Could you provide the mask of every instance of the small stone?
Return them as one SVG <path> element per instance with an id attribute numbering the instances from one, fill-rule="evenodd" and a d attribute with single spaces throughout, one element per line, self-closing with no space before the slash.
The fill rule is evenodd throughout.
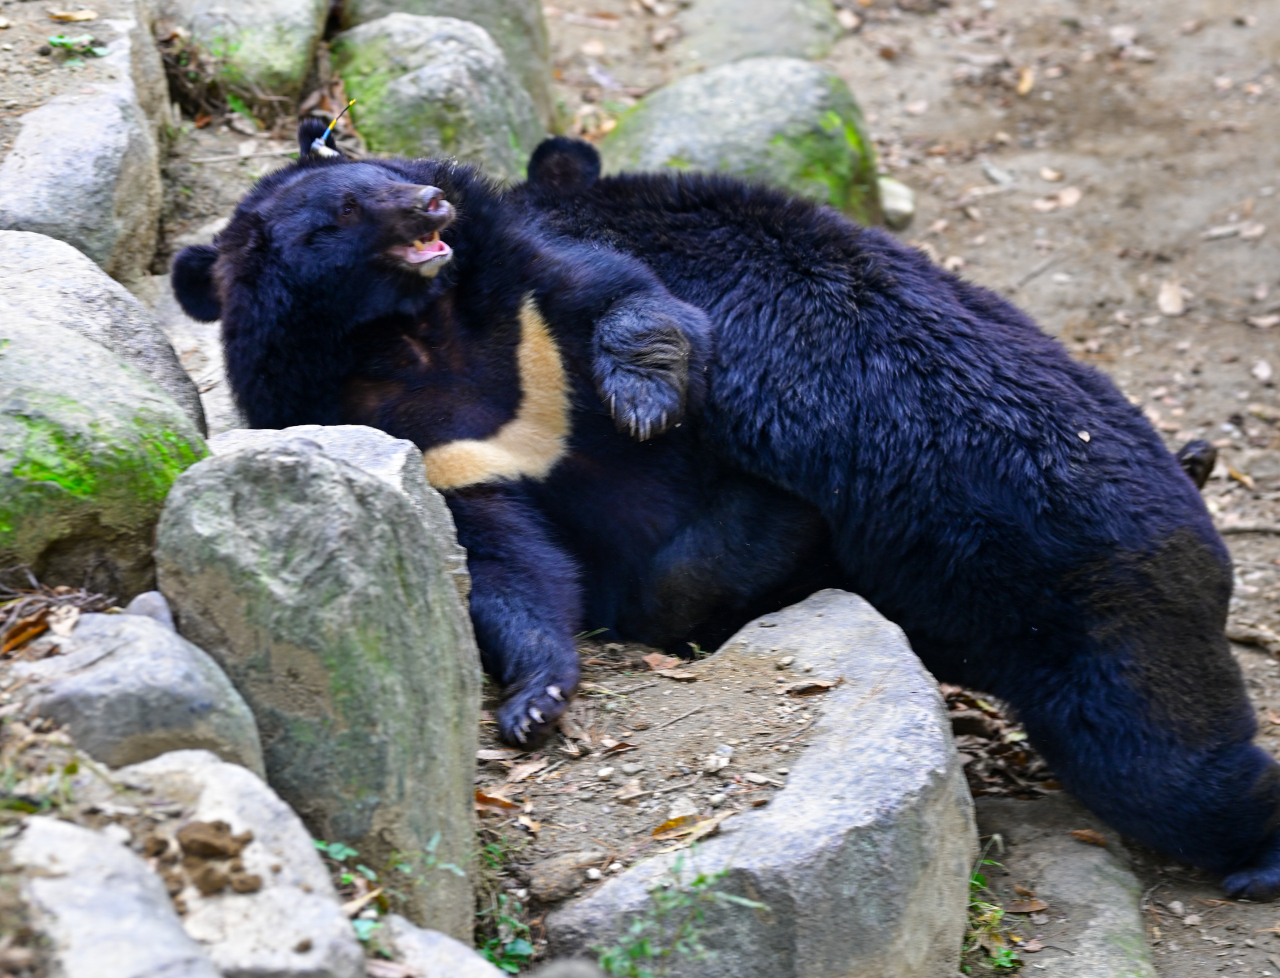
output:
<path id="1" fill-rule="evenodd" d="M 583 878 L 581 872 L 586 868 L 605 859 L 607 853 L 594 851 L 584 851 L 551 857 L 533 864 L 529 871 L 529 893 L 542 903 L 556 903 L 571 895 L 580 887 Z"/>
<path id="2" fill-rule="evenodd" d="M 241 872 L 233 872 L 230 877 L 230 885 L 235 892 L 244 894 L 257 892 L 262 889 L 263 881 L 260 875 Z"/>
<path id="3" fill-rule="evenodd" d="M 597 772 L 597 777 L 602 780 L 608 780 L 612 778 L 615 772 L 614 768 L 610 766 L 599 768 Z"/>
<path id="4" fill-rule="evenodd" d="M 603 878 L 603 874 L 600 869 L 593 867 L 587 869 L 586 876 L 589 881 L 597 881 Z"/>
<path id="5" fill-rule="evenodd" d="M 778 767 L 776 769 L 777 773 L 784 775 L 789 774 L 790 770 L 788 767 Z"/>
<path id="6" fill-rule="evenodd" d="M 110 823 L 101 830 L 104 835 L 113 840 L 123 845 L 128 845 L 132 839 L 132 833 L 126 826 L 116 823 Z"/>
<path id="7" fill-rule="evenodd" d="M 903 230 L 910 226 L 916 213 L 916 201 L 914 191 L 905 184 L 891 177 L 881 176 L 877 180 L 881 201 L 881 208 L 886 223 L 892 230 Z"/>
<path id="8" fill-rule="evenodd" d="M 633 776 L 637 774 L 642 770 L 643 766 L 641 763 L 632 762 L 621 765 L 621 769 L 624 775 Z"/>
<path id="9" fill-rule="evenodd" d="M 723 754 L 716 753 L 707 756 L 703 762 L 703 770 L 709 773 L 714 773 L 722 770 L 730 764 L 731 758 Z"/>
<path id="10" fill-rule="evenodd" d="M 696 815 L 700 806 L 687 794 L 677 796 L 671 801 L 667 816 L 668 820 L 672 820 L 689 816 Z"/>
<path id="11" fill-rule="evenodd" d="M 224 859 L 239 855 L 253 839 L 253 833 L 249 831 L 236 835 L 232 834 L 230 826 L 222 820 L 211 822 L 191 822 L 177 832 L 178 842 L 186 855 L 202 858 Z"/>
<path id="12" fill-rule="evenodd" d="M 295 953 L 303 954 L 309 952 L 313 946 L 313 941 L 309 938 L 305 938 L 296 944 L 293 949 Z"/>
<path id="13" fill-rule="evenodd" d="M 221 892 L 230 882 L 229 874 L 218 864 L 210 862 L 202 865 L 191 874 L 191 880 L 202 896 L 210 896 Z"/>
<path id="14" fill-rule="evenodd" d="M 803 665 L 802 671 L 806 673 L 812 672 L 812 665 Z"/>
<path id="15" fill-rule="evenodd" d="M 792 665 L 795 660 L 794 656 L 789 655 L 782 658 L 776 664 L 776 668 L 780 670 L 785 669 Z"/>
<path id="16" fill-rule="evenodd" d="M 615 873 L 621 871 L 625 866 L 620 862 L 612 862 L 607 868 L 608 873 Z"/>
<path id="17" fill-rule="evenodd" d="M 727 796 L 725 793 L 721 792 L 710 795 L 709 803 L 713 808 L 723 805 L 727 800 Z"/>

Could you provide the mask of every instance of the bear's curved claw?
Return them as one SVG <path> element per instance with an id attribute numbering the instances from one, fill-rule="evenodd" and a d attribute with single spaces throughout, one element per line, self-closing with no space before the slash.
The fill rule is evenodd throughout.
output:
<path id="1" fill-rule="evenodd" d="M 559 718 L 569 704 L 565 690 L 571 691 L 576 682 L 573 676 L 544 676 L 508 688 L 506 701 L 497 710 L 499 731 L 503 739 L 515 746 L 527 748 L 543 739 L 553 731 Z M 547 684 L 547 678 L 556 678 L 558 682 Z"/>

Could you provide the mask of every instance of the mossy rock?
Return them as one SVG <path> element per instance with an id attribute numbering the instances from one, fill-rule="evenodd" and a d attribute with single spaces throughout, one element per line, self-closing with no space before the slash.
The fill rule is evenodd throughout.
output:
<path id="1" fill-rule="evenodd" d="M 792 57 L 813 60 L 825 58 L 844 31 L 838 21 L 832 0 L 699 0 L 679 15 L 678 21 L 682 34 L 674 53 L 682 74 L 754 57 Z"/>
<path id="2" fill-rule="evenodd" d="M 396 12 L 425 16 L 456 18 L 476 24 L 485 30 L 503 52 L 510 67 L 533 99 L 540 121 L 544 127 L 552 127 L 555 108 L 552 90 L 549 39 L 541 0 L 347 0 L 342 7 L 343 28 L 351 28 Z"/>
<path id="3" fill-rule="evenodd" d="M 328 0 L 221 0 L 213 4 L 197 0 L 159 0 L 159 16 L 191 31 L 193 41 L 222 65 L 224 79 L 243 93 L 258 91 L 265 94 L 295 96 L 299 95 L 323 31 L 329 8 Z"/>
<path id="4" fill-rule="evenodd" d="M 16 318 L 0 323 L 0 568 L 27 563 L 44 583 L 89 587 L 126 599 L 153 586 L 152 536 L 169 488 L 180 473 L 208 453 L 192 420 L 154 382 L 101 346 L 65 328 Z"/>
<path id="5" fill-rule="evenodd" d="M 626 114 L 599 147 L 606 171 L 676 169 L 722 173 L 776 186 L 836 208 L 864 223 L 878 223 L 880 212 L 874 148 L 854 96 L 840 78 L 822 66 L 792 58 L 752 58 L 684 78 L 651 94 Z"/>
<path id="6" fill-rule="evenodd" d="M 356 124 L 372 150 L 407 157 L 451 158 L 478 166 L 490 176 L 507 181 L 523 178 L 529 155 L 545 135 L 532 99 L 510 68 L 501 50 L 483 28 L 463 20 L 395 13 L 337 35 L 332 44 L 335 68 L 343 79 L 348 95 L 358 100 L 352 110 Z"/>

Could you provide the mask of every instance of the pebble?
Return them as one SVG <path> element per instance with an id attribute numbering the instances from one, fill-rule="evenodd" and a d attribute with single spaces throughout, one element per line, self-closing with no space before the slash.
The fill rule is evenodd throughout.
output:
<path id="1" fill-rule="evenodd" d="M 709 797 L 709 804 L 713 807 L 718 807 L 724 804 L 727 800 L 727 795 L 724 793 L 716 793 Z"/>
<path id="2" fill-rule="evenodd" d="M 529 890 L 526 888 L 520 888 L 513 891 L 516 898 L 520 900 L 526 900 L 529 895 Z"/>
<path id="3" fill-rule="evenodd" d="M 621 871 L 624 867 L 622 863 L 618 862 L 614 862 L 608 866 L 607 871 L 611 873 L 615 873 Z"/>
<path id="4" fill-rule="evenodd" d="M 776 768 L 777 773 L 785 775 L 789 773 L 789 767 L 784 766 Z"/>
<path id="5" fill-rule="evenodd" d="M 630 776 L 636 775 L 642 770 L 643 766 L 641 763 L 629 763 L 623 764 L 621 768 L 624 774 Z"/>
<path id="6" fill-rule="evenodd" d="M 777 661 L 777 668 L 781 670 L 787 668 L 795 662 L 795 656 L 787 656 Z"/>
<path id="7" fill-rule="evenodd" d="M 603 878 L 603 873 L 597 868 L 593 867 L 586 870 L 586 876 L 589 881 L 597 881 Z"/>
<path id="8" fill-rule="evenodd" d="M 597 772 L 597 777 L 602 780 L 609 780 L 614 774 L 616 770 L 612 767 L 602 767 Z"/>

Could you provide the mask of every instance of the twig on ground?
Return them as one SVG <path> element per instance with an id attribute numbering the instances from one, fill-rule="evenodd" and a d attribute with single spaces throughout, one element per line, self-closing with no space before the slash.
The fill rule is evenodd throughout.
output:
<path id="1" fill-rule="evenodd" d="M 704 707 L 699 705 L 686 713 L 663 723 L 654 728 L 654 731 L 664 729 L 701 711 Z"/>

